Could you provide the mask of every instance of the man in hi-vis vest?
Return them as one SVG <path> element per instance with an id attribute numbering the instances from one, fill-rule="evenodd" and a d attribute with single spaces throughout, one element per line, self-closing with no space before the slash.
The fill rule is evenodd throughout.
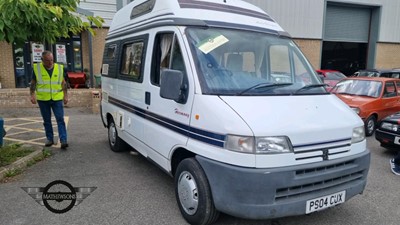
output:
<path id="1" fill-rule="evenodd" d="M 68 148 L 66 127 L 64 119 L 64 111 L 63 104 L 68 104 L 67 83 L 65 80 L 66 75 L 63 66 L 54 62 L 53 55 L 51 51 L 44 51 L 42 54 L 42 62 L 34 64 L 33 71 L 34 69 L 34 75 L 32 78 L 30 89 L 31 99 L 32 104 L 38 103 L 43 120 L 47 140 L 44 145 L 48 147 L 55 143 L 53 129 L 51 119 L 51 110 L 54 113 L 58 127 L 58 132 L 62 149 Z"/>

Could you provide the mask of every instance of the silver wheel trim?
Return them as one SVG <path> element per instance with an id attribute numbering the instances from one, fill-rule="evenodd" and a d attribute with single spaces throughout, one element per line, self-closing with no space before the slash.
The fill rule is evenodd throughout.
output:
<path id="1" fill-rule="evenodd" d="M 185 212 L 190 215 L 194 215 L 196 213 L 198 206 L 198 190 L 196 182 L 193 177 L 191 173 L 185 171 L 181 173 L 179 177 L 177 186 L 179 199 L 181 205 Z"/>
<path id="2" fill-rule="evenodd" d="M 367 127 L 368 132 L 370 135 L 373 131 L 375 126 L 374 120 L 373 122 L 373 119 L 370 119 L 368 122 Z"/>
<path id="3" fill-rule="evenodd" d="M 109 140 L 111 145 L 114 146 L 116 142 L 116 128 L 114 123 L 111 123 L 109 129 L 108 133 L 109 137 Z"/>

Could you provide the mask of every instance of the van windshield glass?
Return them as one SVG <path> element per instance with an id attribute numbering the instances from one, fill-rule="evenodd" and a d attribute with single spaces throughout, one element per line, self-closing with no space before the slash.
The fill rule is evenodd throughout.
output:
<path id="1" fill-rule="evenodd" d="M 200 82 L 203 94 L 222 95 L 284 95 L 327 94 L 326 90 L 317 76 L 313 69 L 299 50 L 292 40 L 272 35 L 261 33 L 228 29 L 214 28 L 204 29 L 191 27 L 186 30 L 189 43 L 196 63 L 196 67 Z"/>

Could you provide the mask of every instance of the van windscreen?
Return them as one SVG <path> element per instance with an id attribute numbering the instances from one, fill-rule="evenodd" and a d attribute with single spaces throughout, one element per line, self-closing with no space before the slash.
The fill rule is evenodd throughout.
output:
<path id="1" fill-rule="evenodd" d="M 196 66 L 197 72 L 201 85 L 203 94 L 220 95 L 260 95 L 323 94 L 327 93 L 311 66 L 297 47 L 290 39 L 264 33 L 252 32 L 232 29 L 212 28 L 204 29 L 191 27 L 186 30 L 188 39 Z"/>

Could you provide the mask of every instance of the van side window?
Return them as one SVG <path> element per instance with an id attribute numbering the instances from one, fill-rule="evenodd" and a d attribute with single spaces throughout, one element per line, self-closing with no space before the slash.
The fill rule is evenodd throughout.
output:
<path id="1" fill-rule="evenodd" d="M 122 57 L 120 69 L 120 74 L 124 76 L 124 78 L 135 80 L 140 80 L 142 76 L 142 60 L 144 51 L 144 44 L 141 40 L 141 42 L 137 42 L 125 44 L 122 49 Z"/>
<path id="2" fill-rule="evenodd" d="M 117 65 L 116 67 L 118 57 L 116 57 L 118 53 L 118 44 L 115 42 L 111 43 L 109 43 L 105 45 L 105 49 L 103 55 L 103 62 L 102 66 L 101 71 L 102 76 L 113 77 L 117 77 Z"/>
<path id="3" fill-rule="evenodd" d="M 294 52 L 289 49 L 288 46 L 282 45 L 272 45 L 269 49 L 269 55 L 274 57 L 270 57 L 270 62 L 271 76 L 270 80 L 273 82 L 282 83 L 289 83 L 294 82 L 293 80 L 294 78 L 297 83 L 310 84 L 316 81 L 313 80 L 314 75 L 309 73 L 308 72 L 305 66 L 304 66 L 306 62 Z M 293 64 L 290 64 L 291 61 L 290 58 L 293 58 Z"/>
<path id="4" fill-rule="evenodd" d="M 116 54 L 117 46 L 116 44 L 112 44 L 114 45 L 109 45 L 106 50 L 106 55 L 108 59 L 114 59 Z"/>
<path id="5" fill-rule="evenodd" d="M 153 56 L 152 63 L 151 81 L 153 85 L 159 86 L 160 82 L 160 77 L 163 69 L 167 69 L 180 70 L 185 76 L 186 71 L 180 47 L 178 41 L 174 37 L 174 33 L 158 33 L 155 39 Z"/>
<path id="6" fill-rule="evenodd" d="M 270 58 L 270 64 L 269 66 L 271 71 L 270 72 L 271 76 L 270 79 L 272 82 L 281 83 L 290 83 L 291 81 L 291 70 L 289 50 L 287 46 L 281 45 L 274 45 L 269 48 L 269 55 L 276 56 Z"/>
<path id="7" fill-rule="evenodd" d="M 396 81 L 396 86 L 398 95 L 400 96 L 400 81 Z"/>

